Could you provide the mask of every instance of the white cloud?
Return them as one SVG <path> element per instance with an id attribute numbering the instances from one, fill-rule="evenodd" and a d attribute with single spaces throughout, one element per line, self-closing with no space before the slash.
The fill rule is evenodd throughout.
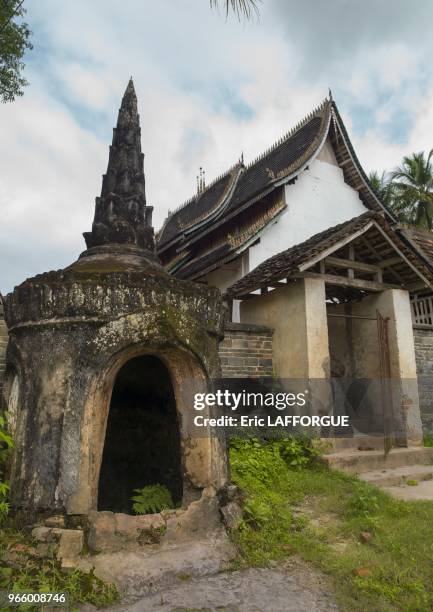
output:
<path id="1" fill-rule="evenodd" d="M 217 15 L 204 0 L 129 0 L 120 4 L 117 0 L 61 2 L 57 0 L 28 0 L 28 20 L 33 31 L 35 48 L 28 60 L 27 76 L 32 83 L 21 100 L 0 107 L 2 134 L 0 145 L 0 290 L 6 291 L 29 275 L 69 264 L 85 248 L 81 233 L 90 229 L 96 195 L 100 193 L 101 177 L 106 168 L 111 133 L 128 76 L 133 75 L 139 100 L 148 202 L 155 206 L 155 225 L 159 228 L 167 212 L 194 193 L 197 170 L 203 164 L 208 182 L 235 162 L 243 150 L 248 162 L 271 144 L 324 98 L 330 84 L 350 131 L 357 126 L 353 141 L 367 169 L 393 167 L 405 152 L 430 148 L 433 129 L 433 89 L 426 95 L 423 79 L 429 79 L 424 47 L 431 42 L 416 43 L 416 26 L 425 27 L 427 13 L 432 17 L 433 9 L 422 0 L 419 11 L 406 11 L 389 23 L 388 2 L 375 0 L 376 11 L 352 9 L 342 0 L 329 1 L 325 12 L 322 1 L 276 0 L 263 3 L 260 22 L 244 24 Z M 414 122 L 399 140 L 388 135 L 397 124 L 399 112 L 410 113 Z M 359 25 L 354 29 L 336 27 L 342 14 Z M 360 132 L 357 107 L 363 107 L 366 124 Z"/>

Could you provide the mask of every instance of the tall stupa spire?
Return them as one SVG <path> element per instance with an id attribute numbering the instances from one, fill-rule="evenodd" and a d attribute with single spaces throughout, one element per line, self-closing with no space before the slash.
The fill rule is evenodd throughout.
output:
<path id="1" fill-rule="evenodd" d="M 135 89 L 131 78 L 125 91 L 118 114 L 117 126 L 113 131 L 113 139 L 110 147 L 107 171 L 103 178 L 101 196 L 96 198 L 95 215 L 91 232 L 83 233 L 88 248 L 112 244 L 128 244 L 154 251 L 154 236 L 151 218 L 153 208 L 146 206 L 145 189 L 145 181 L 143 165 L 144 156 L 141 149 L 141 131 Z"/>

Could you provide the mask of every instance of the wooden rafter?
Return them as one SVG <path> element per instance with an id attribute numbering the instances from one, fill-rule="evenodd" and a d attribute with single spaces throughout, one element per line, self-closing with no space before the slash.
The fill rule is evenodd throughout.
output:
<path id="1" fill-rule="evenodd" d="M 323 280 L 330 285 L 342 287 L 346 287 L 373 292 L 380 292 L 389 289 L 400 289 L 402 285 L 399 285 L 361 279 L 353 279 L 346 277 L 328 274 L 324 274 L 309 272 L 302 272 L 293 276 L 293 278 L 310 278 Z"/>
<path id="2" fill-rule="evenodd" d="M 345 259 L 337 257 L 330 256 L 325 259 L 325 264 L 335 267 L 345 269 L 352 269 L 374 274 L 380 270 L 380 266 L 376 265 L 368 264 L 357 260 Z"/>
<path id="3" fill-rule="evenodd" d="M 378 259 L 381 259 L 381 255 L 379 254 L 377 250 L 366 237 L 367 236 L 362 236 L 362 241 L 365 245 L 372 255 Z M 400 274 L 397 272 L 391 267 L 390 266 L 390 271 L 393 275 L 399 282 L 403 284 L 403 280 Z M 385 260 L 382 260 L 383 263 L 388 262 L 389 262 L 391 258 L 389 258 Z M 401 260 L 401 258 L 397 256 L 397 259 Z"/>

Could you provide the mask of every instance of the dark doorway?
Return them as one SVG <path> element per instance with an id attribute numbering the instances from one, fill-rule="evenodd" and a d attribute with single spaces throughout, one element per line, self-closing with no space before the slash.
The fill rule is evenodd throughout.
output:
<path id="1" fill-rule="evenodd" d="M 121 368 L 115 380 L 109 412 L 101 467 L 99 481 L 98 510 L 128 513 L 132 513 L 132 504 L 131 499 L 134 489 L 153 484 L 163 484 L 170 490 L 174 503 L 181 502 L 183 492 L 179 429 L 173 389 L 168 370 L 158 358 L 151 356 L 140 356 L 132 359 Z"/>

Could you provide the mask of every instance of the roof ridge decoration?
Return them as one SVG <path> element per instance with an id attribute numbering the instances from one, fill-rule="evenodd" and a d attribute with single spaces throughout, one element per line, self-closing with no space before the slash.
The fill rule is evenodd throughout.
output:
<path id="1" fill-rule="evenodd" d="M 230 172 L 222 176 L 222 178 L 232 174 L 231 178 L 225 188 L 223 193 L 219 199 L 211 209 L 196 217 L 188 223 L 183 223 L 178 220 L 179 227 L 183 230 L 187 230 L 192 227 L 196 227 L 209 218 L 213 218 L 217 214 L 225 209 L 225 205 L 229 201 L 230 197 L 233 192 L 242 171 L 242 167 L 234 165 Z"/>
<path id="2" fill-rule="evenodd" d="M 322 121 L 327 116 L 331 117 L 332 98 L 325 98 L 322 102 L 293 127 L 289 130 L 271 146 L 267 148 L 264 152 L 247 165 L 244 164 L 243 152 L 240 158 L 236 163 L 206 186 L 205 190 L 199 194 L 195 194 L 169 213 L 157 235 L 158 241 L 163 234 L 168 224 L 173 221 L 174 216 L 206 194 L 212 186 L 238 168 L 240 170 L 238 178 L 242 175 L 242 171 L 246 171 L 265 158 L 276 149 L 291 138 L 315 117 L 321 117 L 322 123 L 319 135 L 309 147 L 302 157 L 302 164 L 311 157 L 311 149 L 315 150 L 320 143 L 323 136 L 324 126 L 329 127 L 329 121 Z M 270 169 L 268 172 L 269 182 L 277 181 L 285 178 L 292 169 L 299 164 L 299 159 L 286 168 L 274 175 Z M 212 211 L 208 211 L 202 215 L 196 218 L 187 225 L 177 224 L 177 230 L 180 231 L 200 225 L 203 220 L 212 216 Z"/>
<path id="3" fill-rule="evenodd" d="M 332 97 L 327 97 L 307 115 L 290 129 L 272 145 L 246 165 L 244 163 L 244 153 L 242 152 L 239 160 L 225 171 L 216 177 L 211 183 L 207 184 L 204 190 L 198 194 L 196 193 L 192 196 L 176 207 L 173 211 L 169 211 L 167 218 L 168 219 L 195 200 L 221 179 L 231 173 L 235 168 L 240 167 L 247 169 L 253 166 L 259 161 L 265 158 L 270 153 L 290 138 L 313 118 L 323 112 L 327 107 L 331 105 L 332 101 Z M 158 231 L 158 235 L 162 233 L 162 228 Z"/>
<path id="4" fill-rule="evenodd" d="M 243 160 L 243 152 L 240 159 L 230 167 L 224 172 L 220 174 L 209 183 L 205 187 L 200 193 L 196 193 L 188 199 L 179 205 L 173 210 L 169 210 L 167 216 L 164 221 L 162 227 L 157 231 L 156 236 L 156 241 L 162 235 L 167 225 L 172 218 L 183 209 L 200 198 L 212 187 L 221 180 L 227 176 L 237 168 L 241 169 L 244 167 Z"/>
<path id="5" fill-rule="evenodd" d="M 208 184 L 205 187 L 200 193 L 196 193 L 188 199 L 174 209 L 174 210 L 170 212 L 169 216 L 172 216 L 178 212 L 192 202 L 198 199 L 207 191 L 220 180 L 225 177 L 237 168 L 242 166 L 241 161 L 239 161 L 234 164 L 227 170 L 219 175 Z"/>
<path id="6" fill-rule="evenodd" d="M 179 206 L 166 219 L 158 235 L 160 253 L 165 252 L 175 244 L 185 241 L 186 234 L 192 234 L 188 238 L 186 244 L 202 239 L 204 235 L 225 221 L 224 212 L 228 211 L 228 220 L 273 190 L 293 180 L 314 161 L 329 137 L 335 150 L 338 163 L 343 172 L 345 182 L 359 193 L 361 199 L 368 209 L 379 211 L 395 222 L 393 217 L 374 192 L 354 150 L 348 134 L 331 93 L 325 99 L 272 145 L 247 165 L 243 165 L 243 159 L 213 181 L 200 196 L 195 195 Z M 221 184 L 216 187 L 218 193 L 209 192 L 210 188 L 227 175 L 235 168 L 240 168 L 235 182 L 229 181 L 234 187 L 231 192 L 222 195 L 222 191 L 226 192 L 227 185 Z M 201 207 L 203 194 L 207 199 Z"/>
<path id="7" fill-rule="evenodd" d="M 394 223 L 396 223 L 396 219 L 394 215 L 382 201 L 371 185 L 369 180 L 359 160 L 349 136 L 336 104 L 334 100 L 331 100 L 331 113 L 334 130 L 337 140 L 340 137 L 343 144 L 354 167 L 358 173 L 363 185 L 364 189 L 367 193 L 367 197 L 363 196 L 368 202 L 369 196 L 373 199 L 374 203 L 369 205 L 368 208 L 385 213 Z M 361 188 L 357 187 L 356 190 L 359 192 Z M 348 180 L 349 185 L 351 184 Z"/>
<path id="8" fill-rule="evenodd" d="M 323 113 L 324 110 L 331 107 L 332 102 L 332 98 L 325 98 L 322 102 L 307 115 L 286 132 L 285 134 L 276 141 L 262 153 L 254 158 L 245 168 L 248 169 L 260 161 L 293 136 L 310 121 L 315 117 Z"/>

